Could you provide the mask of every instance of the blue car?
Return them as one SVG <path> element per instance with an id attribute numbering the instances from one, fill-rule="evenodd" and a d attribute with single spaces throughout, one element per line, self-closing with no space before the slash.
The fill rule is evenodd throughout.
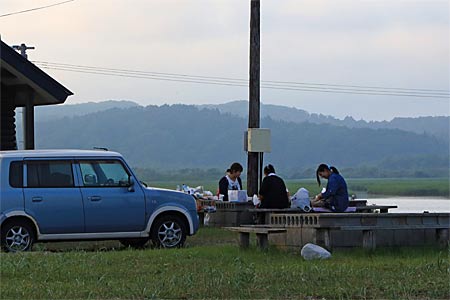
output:
<path id="1" fill-rule="evenodd" d="M 120 240 L 123 245 L 134 247 L 143 247 L 150 239 L 155 246 L 167 248 L 180 247 L 184 245 L 187 235 L 193 235 L 198 231 L 199 223 L 194 197 L 180 192 L 149 187 L 139 181 L 120 153 L 108 151 L 88 150 L 25 150 L 23 151 L 0 151 L 0 214 L 1 246 L 6 251 L 14 252 L 31 250 L 33 243 L 47 241 L 89 240 Z"/>

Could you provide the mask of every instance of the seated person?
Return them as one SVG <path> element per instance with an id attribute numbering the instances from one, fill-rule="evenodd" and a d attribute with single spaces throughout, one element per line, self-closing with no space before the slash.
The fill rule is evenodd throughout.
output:
<path id="1" fill-rule="evenodd" d="M 240 176 L 243 170 L 243 169 L 242 165 L 236 162 L 231 165 L 231 166 L 227 171 L 227 175 L 221 178 L 219 182 L 219 194 L 223 194 L 224 196 L 223 201 L 228 201 L 228 190 L 242 190 L 242 182 Z"/>
<path id="2" fill-rule="evenodd" d="M 325 164 L 320 164 L 316 172 L 316 178 L 319 185 L 321 185 L 320 181 L 320 177 L 328 180 L 327 186 L 325 192 L 318 194 L 315 198 L 310 204 L 314 207 L 324 207 L 330 209 L 335 212 L 344 212 L 347 208 L 349 204 L 349 200 L 346 181 L 344 179 L 339 173 L 339 172 L 335 167 L 331 167 Z"/>
<path id="3" fill-rule="evenodd" d="M 282 178 L 281 178 L 275 174 L 275 168 L 270 164 L 264 167 L 264 172 L 265 178 L 263 179 L 259 193 L 259 198 L 261 203 L 258 208 L 270 208 L 281 209 L 290 207 L 289 199 L 289 195 L 285 184 Z"/>

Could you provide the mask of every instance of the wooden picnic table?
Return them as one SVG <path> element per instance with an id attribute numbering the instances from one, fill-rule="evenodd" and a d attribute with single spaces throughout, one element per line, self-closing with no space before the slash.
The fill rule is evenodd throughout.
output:
<path id="1" fill-rule="evenodd" d="M 363 213 L 365 212 L 370 213 L 376 211 L 374 210 L 379 210 L 381 214 L 382 213 L 388 213 L 389 209 L 394 209 L 399 207 L 396 205 L 367 205 L 365 206 L 356 206 L 356 212 L 360 212 Z"/>
<path id="2" fill-rule="evenodd" d="M 355 207 L 362 206 L 366 206 L 368 201 L 367 199 L 356 199 L 352 200 L 349 200 L 349 207 Z"/>
<path id="3" fill-rule="evenodd" d="M 211 224 L 221 224 L 227 226 L 233 226 L 243 224 L 249 224 L 253 223 L 262 224 L 266 223 L 271 213 L 305 213 L 300 209 L 296 208 L 278 209 L 256 209 L 251 202 L 232 202 L 208 199 L 197 199 L 197 210 L 201 227 L 204 223 L 205 213 L 210 212 L 215 212 L 217 208 L 217 213 L 212 216 Z M 375 212 L 377 210 L 382 213 L 387 213 L 389 209 L 398 207 L 393 205 L 367 205 L 367 199 L 364 199 L 349 200 L 349 207 L 355 208 L 356 212 L 369 213 Z M 225 213 L 229 217 L 221 216 Z M 252 218 L 251 213 L 256 216 Z M 234 213 L 237 216 L 230 216 Z"/>
<path id="4" fill-rule="evenodd" d="M 367 205 L 363 206 L 355 206 L 356 212 L 372 212 L 376 210 L 380 210 L 381 213 L 387 213 L 389 209 L 398 208 L 398 206 L 394 205 Z M 271 208 L 267 209 L 263 208 L 255 208 L 253 209 L 249 209 L 250 212 L 277 213 L 307 213 L 302 210 L 297 208 L 273 209 Z"/>

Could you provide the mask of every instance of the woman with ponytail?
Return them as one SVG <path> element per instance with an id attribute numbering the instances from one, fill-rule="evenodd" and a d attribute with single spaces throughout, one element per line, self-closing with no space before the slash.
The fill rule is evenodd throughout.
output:
<path id="1" fill-rule="evenodd" d="M 312 202 L 312 207 L 325 207 L 330 209 L 335 212 L 344 212 L 347 208 L 349 204 L 349 200 L 346 181 L 339 173 L 339 172 L 335 167 L 329 166 L 325 164 L 320 164 L 317 169 L 316 173 L 316 177 L 319 187 L 321 184 L 320 178 L 328 179 L 327 186 L 325 192 L 318 194 Z"/>

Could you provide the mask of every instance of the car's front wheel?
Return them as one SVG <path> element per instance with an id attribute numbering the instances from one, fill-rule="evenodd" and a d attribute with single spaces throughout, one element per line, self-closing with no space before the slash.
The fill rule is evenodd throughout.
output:
<path id="1" fill-rule="evenodd" d="M 185 242 L 187 233 L 185 222 L 179 217 L 175 215 L 166 215 L 161 217 L 156 220 L 151 233 L 151 238 L 153 243 L 156 247 L 169 248 L 173 248 L 182 247 Z"/>
<path id="2" fill-rule="evenodd" d="M 35 240 L 35 234 L 32 226 L 27 221 L 20 220 L 8 222 L 2 226 L 1 235 L 1 245 L 4 250 L 8 252 L 16 252 L 29 251 L 32 247 Z"/>

